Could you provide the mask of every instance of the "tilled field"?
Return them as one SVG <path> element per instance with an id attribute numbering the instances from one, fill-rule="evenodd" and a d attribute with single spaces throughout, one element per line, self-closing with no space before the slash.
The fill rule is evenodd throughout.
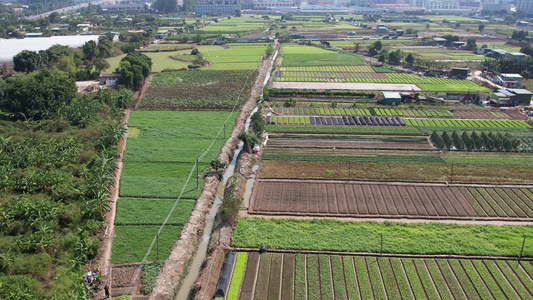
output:
<path id="1" fill-rule="evenodd" d="M 313 254 L 271 253 L 261 254 L 249 252 L 238 299 L 531 299 L 533 295 L 533 281 L 531 277 L 533 266 L 530 261 L 482 260 L 419 258 L 398 258 L 363 256 L 317 255 Z"/>
<path id="2" fill-rule="evenodd" d="M 412 143 L 406 142 L 392 142 L 370 141 L 350 141 L 328 140 L 269 140 L 268 143 L 269 150 L 272 148 L 325 148 L 332 149 L 330 148 L 339 149 L 404 149 L 427 150 L 436 150 L 429 142 Z"/>
<path id="3" fill-rule="evenodd" d="M 370 217 L 455 219 L 488 218 L 533 218 L 532 204 L 528 197 L 530 190 L 509 189 L 471 188 L 450 187 L 439 185 L 388 184 L 329 181 L 258 180 L 255 185 L 249 212 L 253 214 L 329 216 L 356 217 Z"/>

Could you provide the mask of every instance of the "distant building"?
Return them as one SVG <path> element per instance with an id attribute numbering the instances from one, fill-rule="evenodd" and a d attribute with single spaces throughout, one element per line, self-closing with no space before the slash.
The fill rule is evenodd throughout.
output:
<path id="1" fill-rule="evenodd" d="M 396 92 L 384 92 L 386 91 L 382 92 L 383 96 L 383 101 L 382 99 L 383 104 L 390 105 L 397 105 L 401 103 L 401 101 L 402 97 L 401 97 L 400 93 Z"/>
<path id="2" fill-rule="evenodd" d="M 495 82 L 507 88 L 517 88 L 521 86 L 523 77 L 519 74 L 502 73 L 495 78 Z"/>
<path id="3" fill-rule="evenodd" d="M 253 3 L 253 8 L 257 10 L 260 10 L 270 8 L 292 7 L 294 7 L 298 5 L 292 0 L 254 0 Z"/>
<path id="4" fill-rule="evenodd" d="M 377 33 L 388 33 L 389 31 L 388 27 L 384 25 L 379 24 L 381 25 L 377 25 L 376 30 Z"/>
<path id="5" fill-rule="evenodd" d="M 495 103 L 496 105 L 501 106 L 510 107 L 520 105 L 530 105 L 533 93 L 525 89 L 515 89 L 509 88 L 507 89 L 501 89 L 491 95 L 491 102 Z"/>
<path id="6" fill-rule="evenodd" d="M 516 10 L 519 11 L 523 11 L 528 14 L 533 14 L 533 1 L 531 0 L 517 0 L 517 5 Z"/>
<path id="7" fill-rule="evenodd" d="M 235 14 L 235 10 L 241 10 L 241 6 L 240 1 L 236 0 L 230 0 L 224 1 L 224 4 L 216 4 L 216 2 L 211 0 L 200 0 L 198 4 L 194 6 L 195 13 L 200 14 Z"/>
<path id="8" fill-rule="evenodd" d="M 143 11 L 147 8 L 145 4 L 127 3 L 103 3 L 101 4 L 100 5 L 100 9 L 105 10 L 111 10 L 116 11 L 120 10 L 133 11 L 139 11 L 137 12 Z"/>
<path id="9" fill-rule="evenodd" d="M 463 79 L 467 78 L 469 70 L 469 68 L 452 68 L 451 73 L 451 77 L 460 78 L 458 79 Z"/>

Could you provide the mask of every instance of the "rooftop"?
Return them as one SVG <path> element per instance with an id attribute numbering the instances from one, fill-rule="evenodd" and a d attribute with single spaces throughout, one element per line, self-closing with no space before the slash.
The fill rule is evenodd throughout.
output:
<path id="1" fill-rule="evenodd" d="M 382 94 L 383 92 L 383 96 L 384 98 L 393 99 L 401 99 L 401 97 L 400 93 L 396 92 L 387 92 L 383 91 Z"/>

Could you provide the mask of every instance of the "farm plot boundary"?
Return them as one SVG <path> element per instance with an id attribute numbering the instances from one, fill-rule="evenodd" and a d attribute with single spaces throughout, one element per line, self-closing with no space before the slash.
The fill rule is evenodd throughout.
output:
<path id="1" fill-rule="evenodd" d="M 258 180 L 255 184 L 249 209 L 249 214 L 351 217 L 365 217 L 435 219 L 448 219 L 519 220 L 527 221 L 533 219 L 533 204 L 529 199 L 533 194 L 531 189 L 505 188 L 469 188 L 438 185 L 389 184 L 348 182 L 318 181 L 264 180 Z"/>

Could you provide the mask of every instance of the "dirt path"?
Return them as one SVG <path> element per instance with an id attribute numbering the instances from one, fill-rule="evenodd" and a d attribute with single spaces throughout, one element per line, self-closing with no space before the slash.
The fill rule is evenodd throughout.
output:
<path id="1" fill-rule="evenodd" d="M 216 176 L 206 176 L 202 193 L 196 202 L 195 206 L 188 221 L 183 228 L 181 232 L 178 240 L 174 245 L 165 263 L 157 277 L 154 283 L 150 299 L 171 299 L 177 291 L 187 270 L 188 266 L 196 251 L 196 247 L 202 235 L 206 218 L 213 203 L 220 181 Z M 221 161 L 228 163 L 232 156 L 235 148 L 239 141 L 238 134 L 244 131 L 246 121 L 256 105 L 256 99 L 261 94 L 264 79 L 270 67 L 270 60 L 263 60 L 259 67 L 255 82 L 252 87 L 251 92 L 246 101 L 243 105 L 235 123 L 232 133 L 222 148 L 219 157 Z"/>
<path id="2" fill-rule="evenodd" d="M 121 174 L 123 166 L 123 155 L 126 145 L 127 137 L 127 133 L 123 133 L 122 139 L 118 143 L 119 151 L 116 159 L 117 163 L 117 167 L 114 173 L 114 184 L 110 188 L 110 193 L 108 196 L 110 210 L 106 213 L 105 222 L 101 229 L 100 242 L 100 246 L 97 257 L 91 261 L 91 264 L 97 266 L 101 273 L 103 284 L 111 287 L 111 266 L 110 261 L 114 229 L 114 221 L 116 213 L 116 206 L 119 195 L 119 186 Z M 130 107 L 124 110 L 124 115 L 121 123 L 126 128 L 132 110 L 135 109 L 142 98 L 151 80 L 152 76 L 151 74 L 145 81 L 137 97 L 135 98 Z M 105 299 L 103 288 L 98 293 L 98 299 Z"/>

